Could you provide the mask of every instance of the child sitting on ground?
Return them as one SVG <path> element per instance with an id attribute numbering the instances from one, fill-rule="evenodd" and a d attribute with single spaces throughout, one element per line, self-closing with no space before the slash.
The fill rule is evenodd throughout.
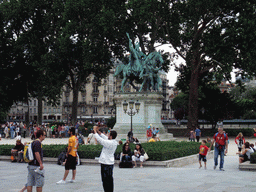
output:
<path id="1" fill-rule="evenodd" d="M 200 165 L 199 169 L 202 167 L 201 160 L 203 160 L 205 165 L 205 169 L 207 169 L 206 166 L 206 160 L 207 162 L 206 157 L 207 153 L 209 148 L 206 146 L 206 141 L 204 140 L 202 140 L 202 145 L 200 145 L 200 146 L 199 150 L 200 148 L 199 155 L 199 165 Z"/>

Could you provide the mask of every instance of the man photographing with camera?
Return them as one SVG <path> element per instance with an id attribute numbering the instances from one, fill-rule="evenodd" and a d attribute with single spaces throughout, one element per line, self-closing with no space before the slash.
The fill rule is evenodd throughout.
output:
<path id="1" fill-rule="evenodd" d="M 101 163 L 101 175 L 103 186 L 105 192 L 113 192 L 114 190 L 113 172 L 114 164 L 114 154 L 116 150 L 118 144 L 116 140 L 115 139 L 117 135 L 116 131 L 112 130 L 111 131 L 107 138 L 107 136 L 101 133 L 98 126 L 94 126 L 93 128 L 95 137 L 98 143 L 102 145 L 103 146 L 102 151 L 99 158 L 99 163 Z"/>

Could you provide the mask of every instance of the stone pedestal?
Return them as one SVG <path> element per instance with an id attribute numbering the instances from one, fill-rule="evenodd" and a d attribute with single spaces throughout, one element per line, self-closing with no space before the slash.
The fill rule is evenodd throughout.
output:
<path id="1" fill-rule="evenodd" d="M 116 106 L 116 123 L 114 127 L 118 134 L 118 139 L 125 138 L 127 134 L 131 129 L 131 117 L 127 114 L 124 113 L 123 107 L 123 103 L 132 100 L 135 102 L 138 101 L 140 104 L 140 109 L 138 113 L 132 117 L 132 125 L 134 137 L 136 137 L 140 140 L 142 139 L 146 139 L 146 131 L 148 126 L 152 123 L 152 127 L 159 128 L 160 132 L 160 139 L 167 139 L 172 138 L 172 134 L 168 134 L 166 129 L 164 127 L 161 122 L 161 113 L 163 96 L 159 93 L 155 92 L 149 92 L 143 93 L 119 93 L 115 94 L 114 99 Z M 130 110 L 129 107 L 128 105 L 128 110 Z"/>

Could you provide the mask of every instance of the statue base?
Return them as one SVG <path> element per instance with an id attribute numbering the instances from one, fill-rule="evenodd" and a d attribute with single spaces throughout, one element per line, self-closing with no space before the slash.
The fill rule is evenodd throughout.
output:
<path id="1" fill-rule="evenodd" d="M 114 99 L 116 106 L 116 123 L 114 127 L 118 134 L 118 139 L 126 138 L 127 134 L 131 129 L 131 118 L 128 114 L 124 113 L 123 107 L 123 103 L 132 100 L 135 102 L 137 101 L 140 103 L 140 107 L 139 112 L 132 117 L 132 129 L 134 137 L 138 138 L 139 140 L 145 138 L 146 140 L 146 131 L 148 126 L 152 124 L 151 128 L 156 127 L 154 128 L 159 128 L 160 139 L 169 140 L 173 138 L 173 134 L 167 133 L 167 129 L 162 125 L 161 120 L 161 113 L 163 96 L 157 92 L 144 92 L 135 93 L 119 93 L 115 94 Z M 128 105 L 128 111 L 130 110 Z"/>

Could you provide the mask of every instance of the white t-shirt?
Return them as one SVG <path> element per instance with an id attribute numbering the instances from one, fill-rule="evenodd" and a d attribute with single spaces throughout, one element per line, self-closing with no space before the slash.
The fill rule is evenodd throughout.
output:
<path id="1" fill-rule="evenodd" d="M 21 136 L 19 135 L 14 138 L 17 140 L 21 140 Z"/>
<path id="2" fill-rule="evenodd" d="M 98 133 L 97 133 L 93 135 L 95 135 L 95 137 L 100 144 L 103 145 L 102 151 L 100 155 L 99 162 L 99 163 L 109 165 L 113 165 L 114 163 L 114 154 L 116 150 L 118 144 L 116 140 L 108 140 L 108 137 L 103 134 L 102 133 L 99 137 Z"/>
<path id="3" fill-rule="evenodd" d="M 93 133 L 90 133 L 88 136 L 89 140 L 88 143 L 93 145 L 97 144 L 96 143 L 95 137 Z"/>

